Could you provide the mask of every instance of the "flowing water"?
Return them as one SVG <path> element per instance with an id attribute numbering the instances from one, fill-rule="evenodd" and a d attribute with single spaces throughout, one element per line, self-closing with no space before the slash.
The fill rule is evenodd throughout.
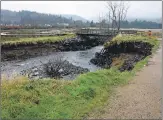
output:
<path id="1" fill-rule="evenodd" d="M 66 60 L 73 64 L 73 65 L 82 67 L 83 68 L 87 68 L 91 71 L 95 71 L 100 68 L 96 66 L 91 63 L 90 64 L 90 59 L 92 59 L 94 57 L 95 53 L 101 51 L 101 48 L 102 50 L 103 46 L 97 46 L 88 50 L 82 51 L 78 51 L 60 52 L 56 52 L 51 54 L 47 56 L 41 56 L 33 58 L 28 59 L 23 61 L 3 62 L 1 64 L 1 72 L 3 76 L 4 74 L 7 78 L 11 78 L 11 76 L 19 75 L 23 70 L 27 70 L 34 67 L 35 66 L 39 66 L 43 64 L 45 64 L 49 62 L 49 60 L 56 58 L 60 56 L 63 56 L 65 59 Z"/>

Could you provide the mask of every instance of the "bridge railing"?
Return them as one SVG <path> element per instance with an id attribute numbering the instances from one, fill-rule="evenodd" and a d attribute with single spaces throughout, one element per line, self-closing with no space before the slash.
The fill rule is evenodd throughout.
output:
<path id="1" fill-rule="evenodd" d="M 76 33 L 77 34 L 85 34 L 89 35 L 93 34 L 100 35 L 109 35 L 116 34 L 119 32 L 107 29 L 79 29 L 81 30 L 77 30 Z"/>

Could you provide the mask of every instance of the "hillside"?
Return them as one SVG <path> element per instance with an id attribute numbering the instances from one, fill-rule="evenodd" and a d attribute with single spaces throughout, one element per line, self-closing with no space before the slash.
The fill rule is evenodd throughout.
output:
<path id="1" fill-rule="evenodd" d="M 64 23 L 73 24 L 75 20 L 76 22 L 77 20 L 81 22 L 86 21 L 85 19 L 79 16 L 75 15 L 56 15 L 40 13 L 29 11 L 27 11 L 23 10 L 18 12 L 7 10 L 1 10 L 1 20 L 2 24 L 27 24 L 36 25 L 41 24 L 39 25 L 46 24 L 55 25 L 60 23 Z"/>
<path id="2" fill-rule="evenodd" d="M 67 14 L 62 14 L 60 15 L 68 19 L 72 19 L 71 18 L 76 21 L 79 20 L 83 21 L 84 22 L 90 21 L 82 17 L 77 15 Z"/>
<path id="3" fill-rule="evenodd" d="M 47 26 L 49 25 L 57 27 L 60 26 L 67 25 L 71 27 L 99 27 L 99 23 L 95 21 L 89 21 L 84 18 L 77 15 L 67 14 L 56 15 L 50 14 L 41 13 L 30 11 L 23 10 L 18 12 L 7 10 L 1 10 L 1 24 L 14 24 L 29 25 L 29 24 L 32 26 Z M 160 19 L 154 19 L 148 20 L 136 19 L 134 20 L 128 19 L 125 21 L 121 21 L 121 27 L 124 28 L 130 28 L 149 29 L 161 29 L 162 25 L 160 22 Z M 104 22 L 102 27 L 106 28 L 107 26 L 108 28 L 108 24 L 104 19 L 103 23 Z M 156 21 L 158 22 L 154 22 L 154 20 Z"/>

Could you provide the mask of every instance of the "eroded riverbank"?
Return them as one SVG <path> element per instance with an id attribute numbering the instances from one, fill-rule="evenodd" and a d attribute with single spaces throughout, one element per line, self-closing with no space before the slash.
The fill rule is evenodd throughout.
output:
<path id="1" fill-rule="evenodd" d="M 19 42 L 12 44 L 6 44 L 2 45 L 1 56 L 1 60 L 4 61 L 23 60 L 31 58 L 38 56 L 48 55 L 53 53 L 55 52 L 74 51 L 86 50 L 96 46 L 102 45 L 107 41 L 111 40 L 113 38 L 111 37 L 91 37 L 83 36 L 85 37 L 78 36 L 71 38 L 66 38 L 65 36 L 64 40 L 57 41 L 55 37 L 55 40 L 53 37 L 51 38 L 35 38 L 38 39 L 42 40 L 41 41 L 33 42 L 32 43 L 32 38 L 30 42 L 26 41 L 29 39 L 25 39 L 24 42 Z M 35 40 L 35 39 L 34 37 L 33 40 Z M 54 39 L 54 41 L 52 40 Z M 12 42 L 14 42 L 13 40 Z"/>
<path id="2" fill-rule="evenodd" d="M 87 72 L 91 72 L 101 68 L 107 68 L 116 67 L 122 72 L 126 70 L 131 71 L 134 67 L 136 63 L 143 59 L 152 54 L 153 46 L 157 46 L 158 42 L 152 42 L 153 40 L 149 40 L 145 37 L 138 36 L 134 38 L 134 37 L 130 36 L 126 36 L 119 40 L 119 36 L 115 37 L 112 41 L 108 42 L 110 39 L 107 37 L 100 38 L 96 37 L 89 37 L 85 37 L 81 37 L 72 39 L 73 38 L 60 42 L 56 42 L 55 44 L 59 45 L 56 49 L 53 45 L 52 43 L 51 48 L 45 47 L 48 51 L 39 52 L 39 49 L 43 49 L 37 45 L 32 47 L 38 48 L 36 53 L 39 53 L 35 56 L 30 55 L 36 52 L 28 46 L 29 45 L 25 46 L 30 48 L 24 50 L 31 50 L 31 54 L 26 56 L 27 55 L 23 54 L 28 58 L 25 59 L 19 55 L 18 60 L 2 62 L 2 74 L 6 75 L 8 78 L 13 77 L 14 74 L 19 75 L 26 75 L 30 78 L 37 78 L 37 79 L 50 77 L 51 78 L 55 78 L 59 76 L 65 80 L 69 79 L 73 79 L 80 74 Z M 59 58 L 62 57 L 64 62 L 60 61 L 61 65 L 60 66 L 56 65 L 59 64 L 54 60 Z M 16 49 L 11 48 L 10 52 L 14 52 L 12 51 Z M 56 50 L 53 51 L 49 51 L 52 48 Z M 21 51 L 23 48 L 16 50 Z M 50 65 L 49 61 L 53 61 Z M 105 43 L 104 48 L 102 45 Z M 49 69 L 45 69 L 45 65 L 47 68 Z M 107 43 L 109 45 L 106 47 Z"/>
<path id="3" fill-rule="evenodd" d="M 3 89 L 2 90 L 2 109 L 3 107 L 2 114 L 2 118 L 19 118 L 17 119 L 26 118 L 38 118 L 43 119 L 49 117 L 49 119 L 85 119 L 91 111 L 105 104 L 108 99 L 111 95 L 114 88 L 121 85 L 127 84 L 130 79 L 135 75 L 135 73 L 146 65 L 149 58 L 148 55 L 146 58 L 137 62 L 134 67 L 130 72 L 126 71 L 127 72 L 121 72 L 116 68 L 113 67 L 109 69 L 102 69 L 94 72 L 90 72 L 81 75 L 75 78 L 75 80 L 70 81 L 62 80 L 58 80 L 49 78 L 45 79 L 41 79 L 32 81 L 25 77 L 21 77 L 13 78 L 15 80 L 4 80 L 2 84 Z M 155 39 L 151 39 L 147 37 L 142 37 L 136 36 L 132 37 L 128 36 L 127 37 L 131 39 L 129 41 L 137 40 L 141 40 L 145 42 L 149 42 L 155 46 L 152 49 L 152 54 L 158 48 L 159 42 Z M 88 56 L 88 58 L 93 58 L 95 52 L 91 52 L 91 48 L 89 53 L 93 53 L 93 57 L 85 53 L 80 53 L 75 55 L 80 56 L 83 58 L 83 54 Z M 88 66 L 89 62 L 84 59 L 86 63 L 87 62 L 86 66 Z M 120 37 L 121 41 L 122 41 L 123 37 Z M 69 53 L 68 57 L 71 57 Z M 127 40 L 125 36 L 124 39 Z M 77 62 L 73 62 L 77 64 Z"/>
<path id="4" fill-rule="evenodd" d="M 62 77 L 62 78 L 67 79 L 73 79 L 79 74 L 87 71 L 94 71 L 100 68 L 101 67 L 97 67 L 89 62 L 91 58 L 93 58 L 96 52 L 100 52 L 100 51 L 103 47 L 102 45 L 107 41 L 111 40 L 113 38 L 104 36 L 102 37 L 80 36 L 76 36 L 76 37 L 63 40 L 59 41 L 49 42 L 51 40 L 45 40 L 48 42 L 37 42 L 37 43 L 30 41 L 32 42 L 26 42 L 28 43 L 21 42 L 17 44 L 4 44 L 2 47 L 2 63 L 1 67 L 2 73 L 3 74 L 8 78 L 19 75 L 36 76 L 34 77 L 38 79 L 40 78 L 51 77 L 46 74 L 44 74 L 46 70 L 45 71 L 44 67 L 49 61 L 53 60 L 55 65 L 56 64 L 54 60 L 62 56 L 65 61 L 66 59 L 66 65 L 62 66 L 61 71 L 63 72 L 67 72 L 67 68 L 66 66 L 70 67 L 70 69 L 71 73 Z M 66 71 L 62 71 L 63 69 L 66 70 Z M 38 39 L 42 39 L 44 38 L 40 38 Z M 50 38 L 53 39 L 55 38 Z M 55 67 L 57 66 L 52 66 Z M 79 71 L 77 72 L 74 71 Z"/>

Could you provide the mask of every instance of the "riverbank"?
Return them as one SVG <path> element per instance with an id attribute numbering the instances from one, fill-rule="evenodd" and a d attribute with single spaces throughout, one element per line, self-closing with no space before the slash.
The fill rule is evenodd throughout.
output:
<path id="1" fill-rule="evenodd" d="M 111 67 L 113 68 L 107 69 L 99 70 L 95 72 L 91 72 L 79 75 L 74 81 L 69 81 L 49 79 L 45 79 L 33 81 L 29 81 L 27 78 L 21 77 L 14 80 L 8 81 L 2 80 L 2 118 L 30 118 L 55 119 L 64 118 L 71 119 L 86 118 L 89 112 L 95 108 L 104 105 L 110 96 L 113 91 L 114 87 L 128 83 L 128 82 L 135 74 L 138 71 L 148 62 L 149 56 L 135 63 L 133 70 L 129 71 L 120 72 L 117 68 Z M 159 40 L 152 49 L 153 54 L 158 47 Z M 155 41 L 157 39 L 151 39 Z"/>
<path id="2" fill-rule="evenodd" d="M 68 39 L 72 39 L 76 37 L 76 35 L 72 34 L 66 34 L 68 35 L 58 36 L 40 37 L 23 38 L 15 37 L 2 37 L 1 50 L 1 61 L 9 61 L 21 59 L 26 59 L 33 56 L 41 55 L 47 51 L 48 47 L 50 47 L 51 49 L 50 44 L 54 44 L 65 40 Z M 55 47 L 53 48 L 54 50 L 55 48 Z"/>
<path id="3" fill-rule="evenodd" d="M 66 39 L 75 37 L 75 34 L 65 34 L 63 35 L 50 36 L 36 37 L 31 37 L 33 36 L 29 37 L 18 37 L 20 36 L 16 37 L 7 37 L 3 36 L 1 42 L 2 40 L 2 47 L 4 48 L 8 48 L 16 46 L 17 47 L 23 45 L 30 45 L 35 44 L 33 45 L 44 43 L 53 43 L 58 41 L 62 41 Z"/>
<path id="4" fill-rule="evenodd" d="M 112 40 L 107 42 L 104 46 L 105 46 L 104 49 L 99 52 L 96 53 L 94 59 L 93 57 L 90 61 L 94 64 L 103 68 L 107 68 L 116 67 L 122 72 L 126 70 L 129 71 L 131 71 L 134 67 L 136 63 L 142 60 L 148 56 L 152 54 L 152 52 L 156 50 L 157 49 L 159 45 L 159 41 L 154 37 L 140 36 L 135 35 L 131 36 L 129 35 L 121 36 L 119 35 L 115 37 Z"/>
<path id="5" fill-rule="evenodd" d="M 37 73 L 35 74 L 39 74 L 35 76 L 35 78 L 39 78 L 46 77 L 42 73 L 46 72 L 45 71 L 42 66 L 43 66 L 49 62 L 50 61 L 54 61 L 54 64 L 56 61 L 54 60 L 60 59 L 65 60 L 74 65 L 71 65 L 72 68 L 74 68 L 73 66 L 84 68 L 90 69 L 88 70 L 91 71 L 95 71 L 100 68 L 89 62 L 94 56 L 94 55 L 96 52 L 100 52 L 103 47 L 104 46 L 100 45 L 87 50 L 77 51 L 73 51 L 55 52 L 48 55 L 35 57 L 24 60 L 18 61 L 20 60 L 10 61 L 1 62 L 1 73 L 2 77 L 3 75 L 7 77 L 8 79 L 12 79 L 17 76 L 26 74 L 28 76 L 30 72 L 34 70 L 32 69 L 38 69 L 34 71 Z M 70 80 L 74 79 L 73 75 L 71 72 L 71 76 L 64 76 L 63 78 L 67 80 L 67 79 Z"/>
<path id="6" fill-rule="evenodd" d="M 99 45 L 102 45 L 107 41 L 113 38 L 111 37 L 102 37 L 104 38 L 98 37 L 83 37 L 77 36 L 73 34 L 67 34 L 69 35 L 59 36 L 48 37 L 30 38 L 26 38 L 11 40 L 7 40 L 6 42 L 2 42 L 1 58 L 2 62 L 4 61 L 23 60 L 31 58 L 38 56 L 48 55 L 55 52 L 69 51 L 73 51 L 86 50 Z"/>
<path id="7" fill-rule="evenodd" d="M 96 109 L 93 110 L 89 115 L 89 119 L 117 119 L 161 119 L 161 113 L 162 115 L 161 106 L 161 87 L 160 83 L 162 71 L 161 72 L 162 54 L 162 48 L 160 45 L 160 47 L 154 55 L 150 58 L 149 57 L 148 63 L 141 71 L 137 72 L 135 77 L 125 85 L 116 87 L 114 91 L 115 94 L 111 96 L 103 107 Z"/>

